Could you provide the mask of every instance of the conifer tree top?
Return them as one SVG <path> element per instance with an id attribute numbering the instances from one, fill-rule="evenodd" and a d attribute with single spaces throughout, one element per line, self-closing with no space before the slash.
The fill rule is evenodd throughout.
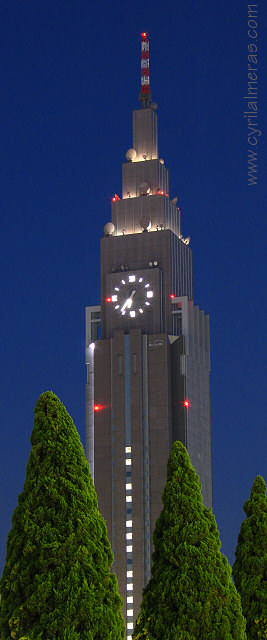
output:
<path id="1" fill-rule="evenodd" d="M 243 610 L 247 623 L 246 627 L 248 640 L 256 640 L 267 638 L 267 506 L 266 485 L 264 480 L 261 476 L 257 476 L 254 481 L 251 490 L 249 499 L 245 502 L 243 507 L 247 517 L 242 521 L 235 554 L 236 558 L 233 567 L 233 578 L 238 591 L 240 593 Z"/>
<path id="2" fill-rule="evenodd" d="M 122 640 L 124 636 L 124 624 L 121 612 L 122 601 L 119 595 L 116 577 L 110 571 L 113 557 L 104 521 L 98 510 L 96 494 L 78 433 L 68 413 L 58 398 L 50 391 L 42 394 L 36 403 L 34 425 L 31 437 L 32 448 L 27 466 L 25 483 L 12 518 L 12 527 L 8 537 L 6 562 L 1 583 L 1 595 L 0 636 L 2 640 L 84 640 Z"/>
<path id="3" fill-rule="evenodd" d="M 144 591 L 140 615 L 137 621 L 133 636 L 134 640 L 245 640 L 244 621 L 241 610 L 240 601 L 230 577 L 231 569 L 226 559 L 220 552 L 220 542 L 214 515 L 203 505 L 199 479 L 191 463 L 187 450 L 180 442 L 175 442 L 172 447 L 167 466 L 167 479 L 162 498 L 163 509 L 156 523 L 153 539 L 155 550 L 153 555 L 152 576 Z"/>
<path id="4" fill-rule="evenodd" d="M 255 479 L 252 486 L 249 499 L 245 502 L 243 508 L 247 516 L 249 517 L 253 511 L 257 502 L 264 504 L 266 504 L 266 484 L 262 476 L 258 475 Z"/>

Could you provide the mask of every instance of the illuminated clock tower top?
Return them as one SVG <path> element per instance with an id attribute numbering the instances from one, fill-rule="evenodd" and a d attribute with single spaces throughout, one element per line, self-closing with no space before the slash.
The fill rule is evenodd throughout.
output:
<path id="1" fill-rule="evenodd" d="M 112 200 L 112 223 L 107 224 L 104 229 L 105 236 L 101 242 L 101 273 L 102 295 L 101 299 L 102 331 L 103 337 L 111 337 L 115 329 L 123 329 L 127 331 L 136 327 L 151 334 L 164 331 L 172 332 L 172 308 L 169 296 L 187 296 L 192 301 L 192 257 L 188 239 L 181 236 L 181 213 L 177 203 L 177 196 L 170 200 L 169 172 L 158 152 L 158 128 L 157 105 L 151 98 L 149 70 L 149 41 L 145 32 L 141 38 L 141 90 L 139 97 L 141 108 L 133 111 L 133 145 L 126 153 L 126 160 L 122 167 L 122 198 L 115 194 Z M 131 279 L 135 278 L 136 286 L 131 288 Z M 143 282 L 149 291 L 142 291 Z"/>

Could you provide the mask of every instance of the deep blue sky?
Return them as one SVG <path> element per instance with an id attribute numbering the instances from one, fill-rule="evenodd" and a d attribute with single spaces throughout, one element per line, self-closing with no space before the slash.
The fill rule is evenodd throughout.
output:
<path id="1" fill-rule="evenodd" d="M 144 29 L 150 34 L 152 98 L 159 103 L 159 151 L 170 171 L 171 197 L 177 196 L 182 212 L 182 234 L 191 236 L 194 261 L 194 301 L 210 314 L 212 367 L 211 381 L 213 440 L 214 508 L 224 551 L 231 562 L 243 513 L 242 508 L 256 474 L 267 477 L 266 450 L 266 214 L 264 208 L 266 165 L 264 125 L 264 68 L 266 19 L 261 2 L 258 7 L 259 85 L 259 125 L 263 132 L 258 145 L 258 185 L 247 186 L 247 122 L 243 117 L 247 87 L 247 6 L 245 2 L 179 1 L 92 2 L 83 0 L 10 0 L 1 2 L 1 93 L 0 112 L 2 148 L 1 161 L 1 395 L 1 567 L 4 561 L 6 538 L 18 494 L 22 490 L 33 422 L 33 410 L 39 394 L 51 388 L 68 408 L 84 442 L 85 423 L 84 306 L 99 303 L 99 242 L 104 224 L 110 219 L 110 198 L 121 191 L 121 166 L 127 149 L 132 145 L 132 110 L 138 107 L 140 34 Z"/>

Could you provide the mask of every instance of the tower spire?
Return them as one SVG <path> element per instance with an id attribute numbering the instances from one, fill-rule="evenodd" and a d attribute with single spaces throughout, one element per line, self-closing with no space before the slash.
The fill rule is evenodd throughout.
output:
<path id="1" fill-rule="evenodd" d="M 141 34 L 141 91 L 139 95 L 139 99 L 143 108 L 148 108 L 151 101 L 150 81 L 149 68 L 149 42 L 146 31 Z"/>

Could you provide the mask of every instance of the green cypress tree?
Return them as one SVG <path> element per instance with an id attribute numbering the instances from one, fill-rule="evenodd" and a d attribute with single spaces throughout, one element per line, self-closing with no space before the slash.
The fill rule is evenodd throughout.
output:
<path id="1" fill-rule="evenodd" d="M 199 479 L 191 463 L 185 447 L 179 442 L 175 442 L 171 451 L 167 467 L 167 479 L 163 494 L 163 509 L 156 523 L 153 539 L 155 549 L 152 560 L 152 576 L 143 593 L 141 612 L 136 624 L 133 636 L 134 640 L 243 640 L 245 636 L 245 623 L 241 609 L 240 599 L 231 580 L 231 569 L 225 556 L 220 553 L 220 542 L 215 519 L 211 512 L 203 506 Z"/>
<path id="2" fill-rule="evenodd" d="M 36 405 L 34 425 L 31 437 L 32 447 L 27 467 L 25 484 L 12 518 L 12 527 L 8 536 L 6 562 L 1 581 L 1 611 L 0 618 L 1 640 L 118 640 L 124 638 L 124 623 L 121 611 L 122 601 L 118 591 L 117 579 L 110 571 L 113 558 L 104 520 L 98 510 L 97 499 L 90 472 L 77 431 L 64 406 L 51 391 L 41 395 Z"/>
<path id="3" fill-rule="evenodd" d="M 247 621 L 246 631 L 248 640 L 266 640 L 267 636 L 267 508 L 266 485 L 262 476 L 257 476 L 254 481 L 249 498 L 245 503 L 243 508 L 247 517 L 242 523 L 239 535 L 235 554 L 236 558 L 233 568 L 233 576 L 236 587 L 241 597 L 243 612 Z"/>

